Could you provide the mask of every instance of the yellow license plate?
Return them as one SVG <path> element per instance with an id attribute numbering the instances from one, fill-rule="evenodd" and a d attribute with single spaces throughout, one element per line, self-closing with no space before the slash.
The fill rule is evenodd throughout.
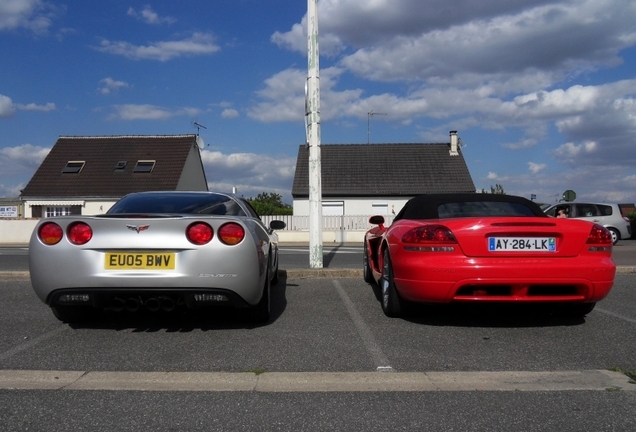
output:
<path id="1" fill-rule="evenodd" d="M 175 270 L 175 253 L 169 252 L 107 252 L 105 258 L 105 268 L 111 270 L 163 270 Z"/>

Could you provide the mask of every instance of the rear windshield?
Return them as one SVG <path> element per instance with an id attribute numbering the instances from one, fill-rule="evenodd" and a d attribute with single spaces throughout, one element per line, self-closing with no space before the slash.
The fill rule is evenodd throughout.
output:
<path id="1" fill-rule="evenodd" d="M 445 203 L 438 206 L 438 212 L 439 218 L 477 217 L 504 216 L 535 216 L 535 213 L 528 207 L 521 203 L 513 202 L 505 202 L 476 201 L 472 202 L 459 202 Z"/>
<path id="2" fill-rule="evenodd" d="M 209 194 L 136 194 L 124 197 L 109 209 L 108 214 L 198 214 L 237 216 L 245 216 L 245 214 L 239 205 L 231 198 L 223 195 Z"/>

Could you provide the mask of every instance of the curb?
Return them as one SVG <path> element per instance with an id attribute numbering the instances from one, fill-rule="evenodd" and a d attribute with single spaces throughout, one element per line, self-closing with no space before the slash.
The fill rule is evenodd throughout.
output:
<path id="1" fill-rule="evenodd" d="M 279 269 L 279 278 L 293 279 L 328 278 L 363 278 L 363 273 L 362 269 L 343 268 L 328 268 L 316 269 L 298 268 L 296 269 Z M 25 278 L 29 277 L 29 271 L 0 271 L 0 275 L 4 277 Z M 616 274 L 632 274 L 636 273 L 636 266 L 616 266 Z"/>
<path id="2" fill-rule="evenodd" d="M 493 391 L 636 391 L 634 381 L 622 373 L 603 370 L 563 371 L 423 372 L 268 372 L 260 374 L 249 372 L 140 372 L 118 371 L 63 371 L 31 370 L 0 370 L 0 390 L 31 390 L 42 389 L 64 391 L 68 390 L 119 391 L 200 391 L 213 392 L 230 391 L 253 392 L 422 392 Z"/>

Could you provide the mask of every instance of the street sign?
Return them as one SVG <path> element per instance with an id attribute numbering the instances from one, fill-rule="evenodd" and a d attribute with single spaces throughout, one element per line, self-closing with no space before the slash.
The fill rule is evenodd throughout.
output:
<path id="1" fill-rule="evenodd" d="M 576 193 L 572 190 L 566 190 L 563 194 L 563 200 L 569 202 L 574 201 L 576 198 Z"/>

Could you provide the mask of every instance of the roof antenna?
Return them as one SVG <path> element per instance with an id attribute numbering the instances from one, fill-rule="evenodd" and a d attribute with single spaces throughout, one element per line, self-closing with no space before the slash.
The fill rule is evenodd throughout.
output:
<path id="1" fill-rule="evenodd" d="M 201 151 L 205 148 L 205 143 L 202 137 L 200 137 L 200 128 L 208 129 L 205 126 L 195 121 L 193 121 L 193 125 L 197 128 L 196 141 L 197 145 Z"/>
<path id="2" fill-rule="evenodd" d="M 193 124 L 197 129 L 197 136 L 199 136 L 200 128 L 207 129 L 207 127 L 201 124 L 196 121 L 194 121 Z"/>

